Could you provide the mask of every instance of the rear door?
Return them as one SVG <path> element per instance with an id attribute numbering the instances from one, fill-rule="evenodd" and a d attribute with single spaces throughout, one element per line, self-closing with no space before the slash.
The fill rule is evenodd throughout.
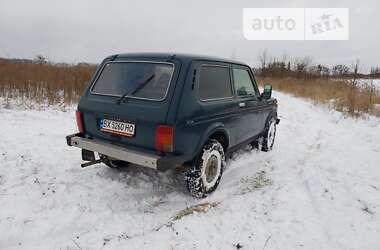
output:
<path id="1" fill-rule="evenodd" d="M 239 137 L 239 142 L 243 142 L 261 133 L 264 127 L 264 116 L 262 103 L 259 97 L 259 92 L 250 69 L 248 67 L 240 65 L 232 65 L 232 75 L 235 91 L 236 100 L 238 101 L 237 110 L 238 116 L 240 117 L 239 132 L 238 139 Z"/>
<path id="2" fill-rule="evenodd" d="M 114 142 L 153 150 L 155 143 L 155 130 L 158 125 L 162 124 L 166 124 L 167 113 L 175 83 L 178 74 L 179 62 L 173 63 L 157 61 L 114 61 L 107 62 L 102 66 L 94 80 L 79 104 L 79 109 L 83 115 L 85 129 L 87 134 L 94 137 Z M 125 98 L 121 97 L 125 94 Z"/>

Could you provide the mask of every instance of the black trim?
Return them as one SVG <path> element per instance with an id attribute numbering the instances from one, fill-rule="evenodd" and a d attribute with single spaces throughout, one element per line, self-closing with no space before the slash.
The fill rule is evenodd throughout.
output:
<path id="1" fill-rule="evenodd" d="M 262 133 L 262 132 L 259 134 L 249 138 L 238 144 L 228 148 L 226 154 L 227 157 L 231 157 L 233 153 L 240 149 L 242 149 L 250 143 L 258 139 Z"/>
<path id="2" fill-rule="evenodd" d="M 118 56 L 118 54 L 114 54 L 116 55 L 112 55 L 110 59 L 110 61 L 114 61 Z"/>
<path id="3" fill-rule="evenodd" d="M 75 133 L 77 134 L 73 134 L 66 136 L 66 141 L 68 146 L 72 146 L 71 139 L 72 141 L 72 138 L 77 136 L 80 137 L 84 137 L 83 134 L 79 133 Z"/>

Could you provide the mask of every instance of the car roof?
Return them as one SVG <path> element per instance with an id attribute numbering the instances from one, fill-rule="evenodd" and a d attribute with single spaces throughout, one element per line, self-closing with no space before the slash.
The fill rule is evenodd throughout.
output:
<path id="1" fill-rule="evenodd" d="M 177 59 L 181 61 L 192 61 L 197 60 L 214 61 L 228 63 L 238 64 L 243 65 L 247 65 L 246 63 L 230 59 L 216 57 L 212 56 L 202 55 L 193 54 L 177 53 L 121 53 L 123 54 L 119 54 L 111 56 L 115 60 L 119 60 L 131 58 L 136 59 L 140 59 L 138 58 L 145 59 L 153 58 L 168 59 Z"/>

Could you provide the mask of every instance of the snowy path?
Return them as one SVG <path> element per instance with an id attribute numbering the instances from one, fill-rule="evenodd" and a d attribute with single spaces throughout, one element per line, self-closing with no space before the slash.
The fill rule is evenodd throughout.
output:
<path id="1" fill-rule="evenodd" d="M 96 166 L 85 169 L 80 168 L 80 150 L 65 146 L 65 135 L 75 131 L 73 112 L 0 110 L 2 129 L 0 133 L 0 249 L 235 249 L 238 243 L 245 249 L 285 249 L 380 249 L 380 120 L 369 121 L 344 119 L 338 114 L 284 94 L 275 93 L 279 100 L 281 121 L 278 131 L 274 150 L 268 153 L 247 151 L 238 153 L 229 163 L 218 190 L 205 201 L 220 202 L 218 206 L 205 213 L 193 214 L 174 222 L 172 226 L 154 230 L 166 222 L 179 211 L 189 206 L 203 202 L 185 194 L 178 173 L 158 173 L 145 169 L 133 167 L 119 171 L 102 166 Z"/>

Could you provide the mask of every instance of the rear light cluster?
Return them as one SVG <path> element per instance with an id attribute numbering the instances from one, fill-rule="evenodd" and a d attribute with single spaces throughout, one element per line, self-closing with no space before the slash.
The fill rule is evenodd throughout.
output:
<path id="1" fill-rule="evenodd" d="M 173 152 L 173 139 L 174 131 L 173 127 L 164 125 L 161 125 L 156 128 L 155 139 L 155 148 L 157 151 L 164 152 Z"/>
<path id="2" fill-rule="evenodd" d="M 85 132 L 84 129 L 83 119 L 82 115 L 80 111 L 76 111 L 76 121 L 78 129 L 80 133 L 84 133 Z"/>

